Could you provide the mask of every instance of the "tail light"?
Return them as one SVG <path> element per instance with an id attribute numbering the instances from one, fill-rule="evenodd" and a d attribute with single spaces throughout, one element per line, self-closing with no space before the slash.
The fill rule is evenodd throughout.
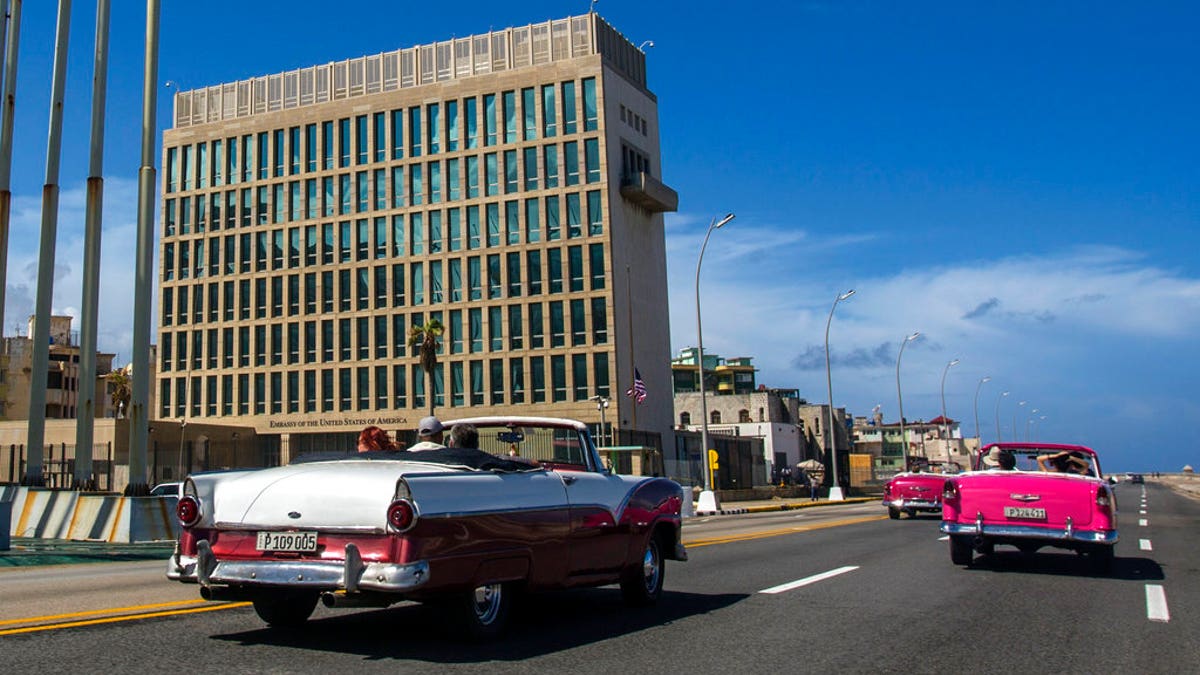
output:
<path id="1" fill-rule="evenodd" d="M 409 530 L 415 525 L 417 518 L 417 514 L 416 509 L 412 502 L 406 499 L 396 499 L 388 506 L 387 517 L 388 524 L 394 531 L 401 532 Z"/>
<path id="2" fill-rule="evenodd" d="M 198 500 L 193 496 L 185 496 L 180 498 L 177 503 L 176 514 L 182 526 L 186 528 L 192 527 L 200 520 L 201 514 L 201 509 Z"/>
<path id="3" fill-rule="evenodd" d="M 957 482 L 953 480 L 946 480 L 943 487 L 942 498 L 944 502 L 951 502 L 958 499 L 959 493 Z"/>
<path id="4" fill-rule="evenodd" d="M 1095 501 L 1097 508 L 1111 516 L 1114 511 L 1113 504 L 1114 500 L 1112 495 L 1106 487 L 1100 486 L 1097 490 Z"/>
<path id="5" fill-rule="evenodd" d="M 891 498 L 892 484 L 889 482 L 884 485 L 883 496 L 885 500 L 889 500 Z"/>

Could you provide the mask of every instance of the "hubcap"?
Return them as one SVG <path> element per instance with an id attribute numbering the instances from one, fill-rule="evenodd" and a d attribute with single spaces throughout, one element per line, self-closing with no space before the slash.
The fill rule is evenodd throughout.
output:
<path id="1" fill-rule="evenodd" d="M 657 586 L 659 573 L 659 563 L 657 546 L 652 542 L 648 545 L 644 555 L 643 566 L 643 573 L 646 590 L 653 592 Z"/>
<path id="2" fill-rule="evenodd" d="M 494 621 L 500 609 L 502 597 L 502 588 L 500 583 L 477 587 L 473 593 L 473 608 L 476 616 L 481 624 L 489 624 Z"/>

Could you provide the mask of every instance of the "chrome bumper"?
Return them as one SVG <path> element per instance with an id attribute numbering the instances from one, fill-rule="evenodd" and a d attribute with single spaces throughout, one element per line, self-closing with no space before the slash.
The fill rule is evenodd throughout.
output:
<path id="1" fill-rule="evenodd" d="M 1105 544 L 1112 545 L 1118 543 L 1118 530 L 1076 531 L 1069 522 L 1063 529 L 1004 524 L 998 525 L 988 525 L 978 522 L 971 524 L 943 521 L 939 530 L 945 534 L 1018 538 Z"/>
<path id="2" fill-rule="evenodd" d="M 935 510 L 941 510 L 942 506 L 940 502 L 934 502 L 922 500 L 914 500 L 897 499 L 889 501 L 882 502 L 886 506 L 904 509 Z"/>
<path id="3" fill-rule="evenodd" d="M 406 592 L 423 585 L 429 579 L 429 564 L 425 561 L 405 564 L 383 563 L 364 563 L 353 543 L 346 546 L 346 556 L 344 562 L 296 561 L 217 561 L 207 541 L 200 541 L 197 556 L 182 555 L 177 551 L 168 561 L 167 578 L 178 581 L 198 583 L 207 588 L 228 586 L 309 588 L 315 590 L 344 590 L 350 593 L 358 591 Z"/>

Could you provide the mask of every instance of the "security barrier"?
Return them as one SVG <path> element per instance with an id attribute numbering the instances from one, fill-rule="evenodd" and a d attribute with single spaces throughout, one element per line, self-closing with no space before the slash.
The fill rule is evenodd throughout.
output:
<path id="1" fill-rule="evenodd" d="M 3 523 L 4 534 L 19 537 L 124 543 L 165 541 L 177 538 L 179 525 L 173 516 L 177 497 L 128 497 L 112 494 L 85 493 L 37 488 L 4 486 L 0 494 L 0 502 L 10 504 L 11 520 Z"/>

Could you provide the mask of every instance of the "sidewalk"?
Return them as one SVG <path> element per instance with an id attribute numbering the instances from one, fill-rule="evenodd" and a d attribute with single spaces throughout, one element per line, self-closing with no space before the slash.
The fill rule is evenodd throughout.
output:
<path id="1" fill-rule="evenodd" d="M 117 544 L 102 542 L 31 538 L 12 538 L 10 550 L 0 552 L 0 574 L 7 568 L 25 567 L 47 565 L 158 560 L 166 561 L 174 549 L 174 541 L 127 544 Z"/>
<path id="2" fill-rule="evenodd" d="M 729 515 L 793 510 L 847 504 L 877 502 L 881 501 L 881 496 L 869 496 L 847 498 L 840 501 L 830 501 L 826 499 L 820 499 L 813 501 L 806 497 L 785 499 L 779 498 L 762 500 L 740 501 L 722 501 L 718 511 L 706 511 L 700 512 L 693 503 L 693 512 L 695 516 L 723 515 Z"/>

